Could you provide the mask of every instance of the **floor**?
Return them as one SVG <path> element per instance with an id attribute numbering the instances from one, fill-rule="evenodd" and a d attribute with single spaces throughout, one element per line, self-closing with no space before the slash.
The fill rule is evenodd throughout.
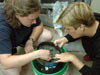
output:
<path id="1" fill-rule="evenodd" d="M 23 67 L 21 73 L 21 75 L 35 75 L 33 71 L 31 63 L 28 64 L 24 66 Z M 79 57 L 80 61 L 81 60 L 86 64 L 90 66 L 91 66 L 92 62 L 88 62 L 84 61 L 83 57 L 85 54 L 86 53 L 82 50 L 78 51 L 77 50 L 75 51 L 69 51 L 74 54 L 78 57 Z M 68 72 L 67 70 L 68 75 L 81 75 L 81 73 L 71 64 L 69 64 Z M 56 31 L 54 30 L 52 30 L 54 29 L 46 26 L 46 28 L 50 30 L 53 34 L 54 37 L 52 41 L 53 41 L 59 37 Z M 0 75 L 2 75 L 2 72 L 0 70 Z"/>

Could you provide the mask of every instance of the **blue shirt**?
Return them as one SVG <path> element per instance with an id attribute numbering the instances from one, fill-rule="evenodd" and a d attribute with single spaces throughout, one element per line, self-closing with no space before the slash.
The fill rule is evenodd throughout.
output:
<path id="1" fill-rule="evenodd" d="M 27 27 L 23 25 L 22 25 L 18 28 L 13 28 L 12 30 L 12 28 L 7 22 L 3 13 L 2 12 L 2 8 L 0 8 L 0 54 L 11 54 L 12 53 L 13 45 L 11 37 L 12 31 L 14 33 L 15 37 L 14 38 L 16 42 L 16 46 L 17 46 L 23 42 L 26 38 L 28 38 L 31 33 L 33 28 L 39 25 L 40 25 L 41 21 L 39 17 L 36 19 L 36 24 L 31 25 L 31 27 Z"/>

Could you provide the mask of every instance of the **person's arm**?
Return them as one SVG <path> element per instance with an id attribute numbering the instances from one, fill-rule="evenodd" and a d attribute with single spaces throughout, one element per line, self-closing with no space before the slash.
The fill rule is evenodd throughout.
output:
<path id="1" fill-rule="evenodd" d="M 55 62 L 70 62 L 74 64 L 78 69 L 79 70 L 85 65 L 74 55 L 68 52 L 64 52 L 66 53 L 56 54 L 54 58 L 56 59 L 60 59 Z"/>
<path id="2" fill-rule="evenodd" d="M 59 45 L 57 46 L 61 47 L 66 43 L 69 41 L 64 37 L 62 37 L 60 38 L 55 40 L 54 42 L 55 46 Z"/>
<path id="3" fill-rule="evenodd" d="M 100 75 L 100 62 L 96 61 L 93 61 L 92 67 L 89 67 L 86 65 L 83 66 L 82 69 L 78 70 L 83 74 L 81 75 Z"/>
<path id="4" fill-rule="evenodd" d="M 0 54 L 0 64 L 2 64 L 2 65 L 5 69 L 17 67 L 22 66 L 30 62 L 35 59 L 40 58 L 46 60 L 50 60 L 50 52 L 47 50 L 39 50 L 26 54 L 22 55 L 18 55 L 4 54 Z"/>
<path id="5" fill-rule="evenodd" d="M 79 58 L 74 55 L 68 52 L 64 53 L 58 54 L 56 54 L 55 59 L 60 59 L 55 62 L 71 62 L 82 74 L 83 75 L 100 75 L 100 57 L 96 59 L 94 60 L 96 61 L 93 61 L 92 67 L 90 67 L 86 66 L 83 62 L 78 59 Z M 99 54 L 99 56 L 100 56 L 100 55 Z"/>
<path id="6" fill-rule="evenodd" d="M 88 67 L 87 65 L 83 64 L 83 62 L 82 62 L 75 56 L 74 56 L 71 61 L 74 65 L 74 66 L 78 68 L 78 69 L 82 74 L 83 75 L 100 75 L 100 61 L 96 60 L 97 61 L 93 61 L 92 67 Z"/>
<path id="7" fill-rule="evenodd" d="M 80 70 L 84 65 L 84 63 L 79 60 L 76 56 L 73 56 L 73 57 L 71 61 L 78 70 Z"/>
<path id="8" fill-rule="evenodd" d="M 69 42 L 73 42 L 81 38 L 74 39 L 71 35 L 68 34 L 64 36 L 68 41 L 67 40 L 67 44 Z"/>
<path id="9" fill-rule="evenodd" d="M 30 37 L 31 38 L 35 41 L 37 41 L 37 40 L 43 31 L 43 23 L 40 24 L 40 25 L 34 28 Z"/>
<path id="10" fill-rule="evenodd" d="M 61 47 L 65 44 L 70 42 L 74 42 L 74 41 L 79 39 L 80 38 L 75 39 L 70 35 L 69 34 L 65 35 L 65 36 L 55 40 L 54 43 L 54 44 L 59 46 L 60 47 Z"/>
<path id="11" fill-rule="evenodd" d="M 31 34 L 25 45 L 25 52 L 28 53 L 34 51 L 34 43 L 36 42 L 43 31 L 43 24 L 40 19 L 39 16 L 36 21 L 37 23 L 32 26 L 34 26 Z"/>

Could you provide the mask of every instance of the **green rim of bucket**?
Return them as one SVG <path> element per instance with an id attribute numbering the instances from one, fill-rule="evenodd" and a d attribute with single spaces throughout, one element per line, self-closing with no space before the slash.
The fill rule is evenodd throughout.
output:
<path id="1" fill-rule="evenodd" d="M 64 67 L 59 71 L 55 73 L 49 74 L 42 73 L 37 70 L 34 65 L 34 62 L 37 60 L 33 60 L 32 62 L 32 66 L 34 71 L 37 75 L 39 74 L 40 75 L 59 75 L 57 74 L 63 75 L 65 72 L 68 66 L 68 63 L 65 63 Z M 63 47 L 61 48 L 63 52 L 67 52 L 65 48 Z"/>

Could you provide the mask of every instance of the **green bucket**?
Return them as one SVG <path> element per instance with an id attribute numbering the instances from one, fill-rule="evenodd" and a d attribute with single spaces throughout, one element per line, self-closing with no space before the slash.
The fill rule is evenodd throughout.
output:
<path id="1" fill-rule="evenodd" d="M 37 60 L 33 60 L 32 63 L 33 71 L 34 71 L 36 75 L 63 75 L 67 69 L 68 67 L 68 63 L 65 63 L 64 67 L 62 69 L 55 73 L 49 74 L 42 73 L 36 69 L 35 65 L 34 64 L 39 62 Z M 62 52 L 66 52 L 66 49 L 62 47 Z"/>

